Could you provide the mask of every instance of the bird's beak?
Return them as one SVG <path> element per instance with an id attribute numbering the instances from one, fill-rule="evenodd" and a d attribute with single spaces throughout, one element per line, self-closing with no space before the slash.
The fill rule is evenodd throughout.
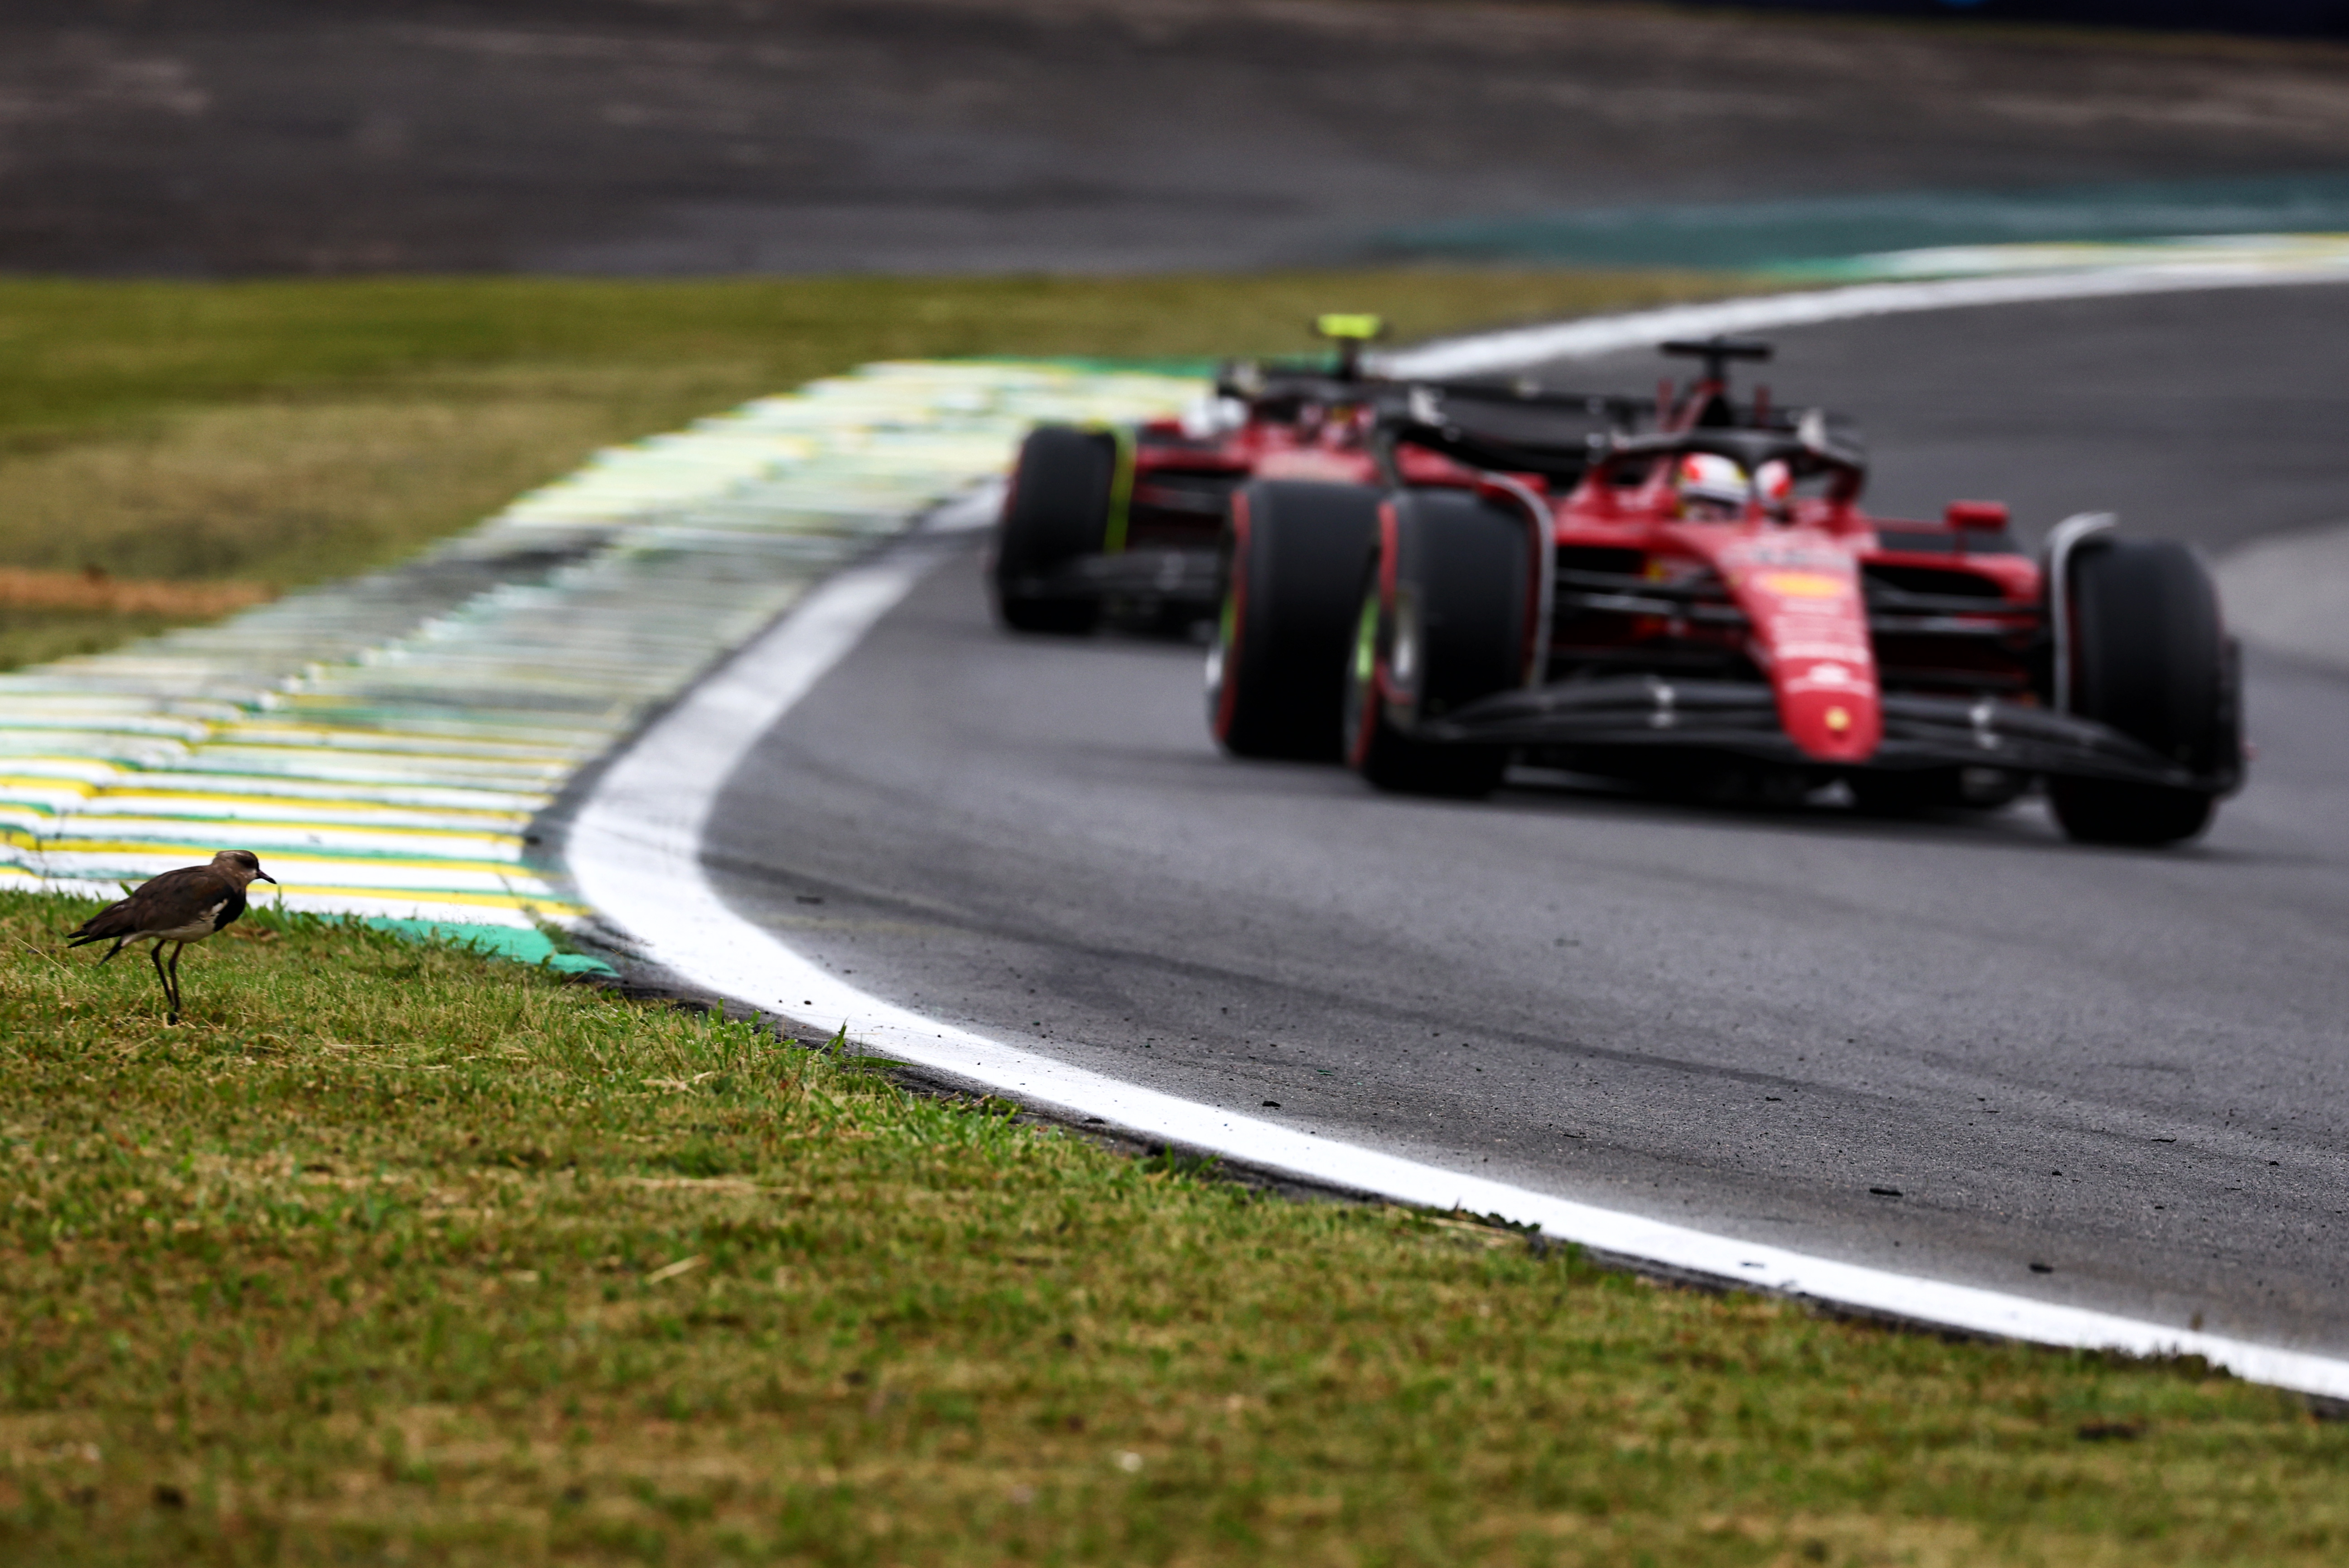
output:
<path id="1" fill-rule="evenodd" d="M 256 871 L 255 875 L 259 879 L 272 882 L 275 886 L 277 880 L 264 872 Z"/>

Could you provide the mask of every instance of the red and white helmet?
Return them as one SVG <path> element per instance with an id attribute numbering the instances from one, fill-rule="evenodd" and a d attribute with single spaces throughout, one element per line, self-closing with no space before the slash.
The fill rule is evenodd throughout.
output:
<path id="1" fill-rule="evenodd" d="M 1762 463 L 1755 471 L 1752 481 L 1754 492 L 1764 507 L 1775 513 L 1783 513 L 1793 498 L 1795 477 L 1789 464 L 1783 460 L 1772 459 Z"/>
<path id="2" fill-rule="evenodd" d="M 1713 453 L 1690 452 L 1680 457 L 1674 477 L 1675 489 L 1684 513 L 1692 502 L 1720 508 L 1742 511 L 1752 491 L 1745 471 L 1733 459 Z"/>

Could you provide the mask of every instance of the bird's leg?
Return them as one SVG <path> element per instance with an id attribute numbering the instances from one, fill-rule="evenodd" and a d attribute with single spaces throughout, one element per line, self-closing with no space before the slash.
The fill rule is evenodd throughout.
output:
<path id="1" fill-rule="evenodd" d="M 150 962 L 153 966 L 166 998 L 168 1021 L 176 1023 L 178 1020 L 178 1005 L 175 991 L 171 978 L 166 971 L 160 954 L 162 942 L 160 939 L 151 943 L 150 950 Z"/>
<path id="2" fill-rule="evenodd" d="M 171 993 L 171 1021 L 177 1023 L 181 1006 L 181 992 L 177 971 L 179 962 L 187 944 L 181 942 L 175 944 L 173 956 L 169 965 Z"/>

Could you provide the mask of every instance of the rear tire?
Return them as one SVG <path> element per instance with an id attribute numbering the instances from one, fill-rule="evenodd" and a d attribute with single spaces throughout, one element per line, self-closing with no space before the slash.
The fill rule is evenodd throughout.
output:
<path id="1" fill-rule="evenodd" d="M 2215 589 L 2198 558 L 2176 542 L 2099 538 L 2080 545 L 2068 565 L 2068 623 L 2072 639 L 2070 709 L 2128 735 L 2171 762 L 2202 774 L 2230 776 L 2240 765 L 2234 659 L 2221 625 Z M 2166 845 L 2190 838 L 2208 826 L 2217 796 L 2210 791 L 2060 776 L 2049 778 L 2047 789 L 2053 814 L 2067 836 L 2078 842 L 2140 846 Z"/>
<path id="2" fill-rule="evenodd" d="M 1044 586 L 1074 560 L 1101 554 L 1104 548 L 1116 459 L 1115 440 L 1106 434 L 1061 426 L 1037 427 L 1023 441 L 998 528 L 992 574 L 998 616 L 1012 630 L 1074 636 L 1092 630 L 1102 618 L 1099 599 L 1050 591 Z"/>
<path id="3" fill-rule="evenodd" d="M 1241 757 L 1335 761 L 1341 755 L 1339 711 L 1360 566 L 1376 536 L 1380 492 L 1365 485 L 1257 481 L 1234 493 L 1225 537 L 1228 564 L 1222 609 L 1208 659 L 1207 714 L 1211 733 L 1226 752 Z"/>
<path id="4" fill-rule="evenodd" d="M 1347 754 L 1351 766 L 1377 788 L 1402 793 L 1477 799 L 1501 784 L 1511 753 L 1506 746 L 1426 741 L 1411 733 L 1418 720 L 1437 717 L 1523 683 L 1534 555 L 1527 547 L 1527 520 L 1497 503 L 1464 492 L 1409 492 L 1393 499 L 1395 526 L 1381 546 L 1394 549 L 1392 573 L 1382 556 L 1374 556 L 1361 581 L 1344 708 Z"/>

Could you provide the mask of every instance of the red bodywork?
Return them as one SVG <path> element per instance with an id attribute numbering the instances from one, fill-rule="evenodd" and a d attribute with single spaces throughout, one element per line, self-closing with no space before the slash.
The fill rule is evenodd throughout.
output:
<path id="1" fill-rule="evenodd" d="M 1548 662 L 1554 679 L 1581 666 L 1702 667 L 1711 654 L 1725 674 L 1743 663 L 1771 684 L 1785 732 L 1808 759 L 1837 764 L 1867 763 L 1882 737 L 1881 701 L 1886 687 L 1939 695 L 1975 694 L 2030 701 L 2029 648 L 2039 623 L 2040 570 L 1980 523 L 2004 520 L 2004 509 L 1969 504 L 1933 523 L 1870 518 L 1850 498 L 1799 498 L 1782 519 L 1750 504 L 1744 518 L 1708 522 L 1682 519 L 1666 463 L 1652 477 L 1624 490 L 1603 464 L 1552 506 L 1557 566 L 1573 574 L 1578 563 L 1621 568 L 1636 551 L 1639 576 L 1686 594 L 1688 602 L 1649 615 L 1610 613 L 1603 587 L 1581 603 L 1554 607 Z"/>
<path id="2" fill-rule="evenodd" d="M 1114 550 L 1214 548 L 1221 536 L 1228 494 L 1251 479 L 1379 485 L 1387 481 L 1371 448 L 1373 416 L 1365 405 L 1306 406 L 1293 414 L 1252 410 L 1244 422 L 1214 435 L 1196 435 L 1176 420 L 1153 421 L 1136 427 L 1132 448 L 1120 458 L 1132 465 L 1124 479 L 1125 514 L 1111 520 Z M 1477 475 L 1438 453 L 1406 448 L 1397 454 L 1405 483 L 1467 487 Z M 1378 383 L 1361 385 L 1366 400 L 1381 389 Z"/>
<path id="3" fill-rule="evenodd" d="M 1732 411 L 1719 382 L 1699 381 L 1679 399 L 1665 397 L 1661 433 L 1621 441 L 1562 494 L 1547 489 L 1540 474 L 1512 475 L 1506 490 L 1548 508 L 1553 561 L 1545 564 L 1556 595 L 1548 615 L 1529 623 L 1547 631 L 1547 650 L 1528 649 L 1537 681 L 1632 672 L 1767 681 L 1784 733 L 1806 762 L 1846 767 L 1868 763 L 1882 742 L 1887 691 L 2034 703 L 2033 662 L 2041 620 L 2041 571 L 2008 542 L 2002 504 L 1959 502 L 1933 522 L 1870 517 L 1857 504 L 1861 475 L 1856 466 L 1826 472 L 1824 493 L 1799 494 L 1775 508 L 1750 500 L 1740 516 L 1685 517 L 1671 460 L 1642 450 Z M 1766 420 L 1766 392 L 1755 400 L 1754 416 Z"/>

